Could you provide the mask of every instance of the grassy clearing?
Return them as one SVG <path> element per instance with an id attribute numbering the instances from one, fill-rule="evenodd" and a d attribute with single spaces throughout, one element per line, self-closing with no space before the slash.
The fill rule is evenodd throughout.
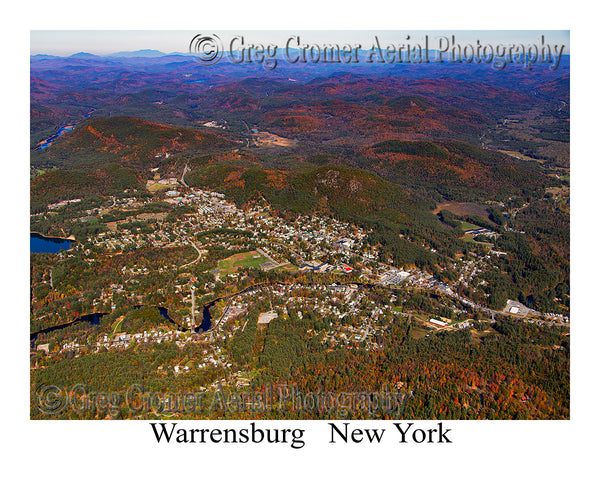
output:
<path id="1" fill-rule="evenodd" d="M 257 268 L 262 264 L 268 261 L 264 256 L 255 251 L 250 251 L 252 252 L 238 253 L 231 256 L 218 262 L 218 268 L 221 275 L 226 275 L 234 273 L 240 268 L 245 267 L 250 267 Z"/>
<path id="2" fill-rule="evenodd" d="M 442 210 L 447 210 L 454 214 L 458 216 L 473 215 L 482 217 L 486 219 L 488 214 L 486 205 L 476 203 L 468 202 L 448 202 L 444 203 L 437 204 L 436 208 L 431 212 L 436 215 Z"/>
<path id="3" fill-rule="evenodd" d="M 414 339 L 420 339 L 425 337 L 431 331 L 419 326 L 416 326 L 411 329 L 411 337 Z"/>
<path id="4" fill-rule="evenodd" d="M 298 267 L 297 267 L 294 265 L 289 264 L 287 265 L 283 265 L 272 270 L 274 271 L 281 272 L 285 272 L 294 273 L 298 271 Z"/>
<path id="5" fill-rule="evenodd" d="M 119 333 L 121 330 L 122 323 L 124 318 L 124 315 L 119 316 L 112 325 L 113 329 L 113 334 Z"/>
<path id="6" fill-rule="evenodd" d="M 462 221 L 460 223 L 461 227 L 464 231 L 474 229 L 478 229 L 483 227 L 481 227 L 468 222 Z"/>
<path id="7" fill-rule="evenodd" d="M 481 339 L 488 336 L 500 336 L 502 335 L 491 328 L 487 328 L 487 329 L 483 331 L 479 331 L 473 328 L 474 329 L 470 329 L 471 339 L 471 343 L 475 345 L 481 344 Z"/>
<path id="8" fill-rule="evenodd" d="M 147 190 L 152 193 L 155 193 L 169 190 L 173 187 L 176 187 L 176 185 L 168 185 L 156 183 L 147 187 Z"/>
<path id="9" fill-rule="evenodd" d="M 513 157 L 517 158 L 521 160 L 538 162 L 539 163 L 544 163 L 544 161 L 542 160 L 533 158 L 516 151 L 503 150 L 499 150 L 500 152 Z"/>

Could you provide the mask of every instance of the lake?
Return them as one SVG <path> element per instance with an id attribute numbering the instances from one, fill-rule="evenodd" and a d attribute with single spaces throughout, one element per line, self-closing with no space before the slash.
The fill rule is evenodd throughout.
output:
<path id="1" fill-rule="evenodd" d="M 58 253 L 62 250 L 66 250 L 70 249 L 73 242 L 72 240 L 68 240 L 56 237 L 46 237 L 36 233 L 30 233 L 30 253 Z"/>

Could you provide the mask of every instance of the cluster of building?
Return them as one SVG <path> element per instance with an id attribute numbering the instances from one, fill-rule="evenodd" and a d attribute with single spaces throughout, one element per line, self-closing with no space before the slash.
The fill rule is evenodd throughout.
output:
<path id="1" fill-rule="evenodd" d="M 472 236 L 476 236 L 483 235 L 485 236 L 496 237 L 500 235 L 498 233 L 486 228 L 481 227 L 483 228 L 470 229 L 465 231 L 465 234 Z"/>
<path id="2" fill-rule="evenodd" d="M 196 213 L 190 214 L 173 223 L 165 221 L 166 214 L 162 212 L 151 214 L 138 214 L 125 220 L 114 221 L 110 231 L 100 233 L 87 239 L 92 244 L 115 252 L 128 248 L 150 247 L 167 248 L 192 244 L 197 235 L 211 229 L 228 229 L 248 232 L 249 236 L 237 236 L 235 240 L 244 242 L 244 238 L 268 252 L 268 258 L 278 257 L 280 260 L 272 260 L 274 267 L 292 261 L 304 268 L 322 273 L 334 270 L 350 273 L 354 269 L 346 263 L 354 256 L 366 255 L 370 258 L 377 258 L 377 253 L 371 249 L 363 250 L 362 243 L 369 233 L 357 227 L 329 217 L 298 216 L 294 221 L 286 222 L 272 214 L 268 205 L 257 205 L 243 209 L 226 200 L 224 194 L 198 189 L 191 189 L 190 193 L 182 194 L 175 190 L 166 192 L 166 202 L 197 207 Z M 112 199 L 112 208 L 119 207 L 131 211 L 155 200 L 150 198 L 141 200 L 134 197 L 130 199 Z M 141 233 L 138 229 L 127 230 L 128 221 L 147 220 L 153 221 L 153 231 Z M 228 234 L 220 236 L 211 236 L 210 242 L 231 248 Z M 318 260 L 334 254 L 340 261 L 332 264 Z"/>
<path id="3" fill-rule="evenodd" d="M 82 344 L 75 340 L 71 342 L 64 343 L 61 347 L 60 352 L 72 351 L 77 353 L 83 348 L 90 347 L 94 352 L 98 352 L 102 349 L 126 348 L 135 343 L 149 343 L 174 342 L 181 348 L 188 341 L 192 340 L 190 336 L 176 330 L 157 330 L 153 330 L 136 333 L 127 333 L 105 334 L 94 343 L 88 344 Z"/>
<path id="4" fill-rule="evenodd" d="M 66 200 L 51 204 L 48 205 L 48 210 L 55 210 L 61 207 L 68 205 L 72 203 L 76 203 L 81 202 L 81 198 L 76 198 L 74 199 Z"/>

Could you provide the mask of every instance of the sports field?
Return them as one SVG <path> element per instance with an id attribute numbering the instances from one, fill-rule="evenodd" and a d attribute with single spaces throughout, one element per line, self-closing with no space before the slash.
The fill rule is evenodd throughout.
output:
<path id="1" fill-rule="evenodd" d="M 282 265 L 272 270 L 274 271 L 281 272 L 285 272 L 292 273 L 298 271 L 298 267 L 294 265 L 290 264 L 285 264 L 287 265 Z"/>
<path id="2" fill-rule="evenodd" d="M 148 186 L 147 185 L 147 190 L 152 193 L 155 193 L 165 191 L 171 189 L 173 185 L 168 185 L 156 183 L 154 183 Z"/>
<path id="3" fill-rule="evenodd" d="M 256 251 L 250 251 L 252 252 L 238 253 L 231 256 L 218 262 L 218 268 L 221 275 L 227 275 L 235 272 L 241 267 L 253 267 L 257 268 L 262 264 L 268 262 L 268 259 Z"/>
<path id="4" fill-rule="evenodd" d="M 468 230 L 479 229 L 483 227 L 467 222 L 463 221 L 462 221 L 460 222 L 461 226 L 461 227 L 464 231 Z"/>

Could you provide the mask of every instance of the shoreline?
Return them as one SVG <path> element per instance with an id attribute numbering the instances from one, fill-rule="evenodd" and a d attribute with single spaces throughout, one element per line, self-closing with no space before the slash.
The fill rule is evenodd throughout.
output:
<path id="1" fill-rule="evenodd" d="M 73 234 L 72 234 L 67 237 L 54 236 L 50 236 L 34 231 L 30 231 L 30 235 L 34 234 L 47 239 L 58 239 L 68 241 L 76 242 L 76 240 Z"/>

